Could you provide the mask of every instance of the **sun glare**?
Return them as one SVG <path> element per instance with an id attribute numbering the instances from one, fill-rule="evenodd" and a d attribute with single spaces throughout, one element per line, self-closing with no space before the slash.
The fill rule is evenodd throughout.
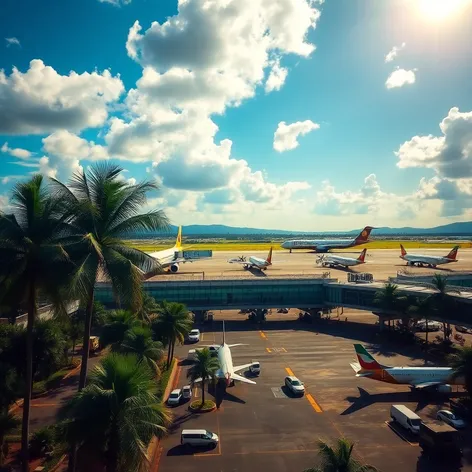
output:
<path id="1" fill-rule="evenodd" d="M 422 14 L 427 18 L 434 21 L 440 21 L 446 19 L 461 10 L 463 6 L 465 6 L 468 0 L 419 0 L 419 7 Z"/>

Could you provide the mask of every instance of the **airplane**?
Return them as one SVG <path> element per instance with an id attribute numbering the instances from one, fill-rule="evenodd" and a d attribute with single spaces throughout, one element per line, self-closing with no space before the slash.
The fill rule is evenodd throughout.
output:
<path id="1" fill-rule="evenodd" d="M 454 370 L 450 367 L 391 367 L 379 364 L 366 350 L 361 344 L 354 344 L 358 362 L 349 364 L 356 373 L 356 377 L 364 377 L 375 380 L 395 384 L 404 384 L 409 385 L 415 389 L 429 389 L 434 388 L 444 392 L 451 392 L 451 385 L 465 385 L 464 377 L 454 377 Z"/>
<path id="2" fill-rule="evenodd" d="M 209 256 L 192 258 L 190 257 L 183 257 L 182 252 L 183 251 L 182 244 L 182 226 L 179 226 L 177 237 L 175 244 L 172 248 L 167 249 L 151 253 L 149 255 L 157 260 L 162 268 L 168 268 L 168 272 L 176 273 L 179 271 L 181 263 L 192 262 L 195 260 L 199 260 L 204 258 L 211 257 L 211 255 Z"/>
<path id="3" fill-rule="evenodd" d="M 347 248 L 363 244 L 369 241 L 369 237 L 371 232 L 374 228 L 370 226 L 366 226 L 359 234 L 356 238 L 352 239 L 317 240 L 291 240 L 285 241 L 281 244 L 281 248 L 288 249 L 291 253 L 293 249 L 310 249 L 314 250 L 318 253 L 325 253 L 333 249 Z"/>
<path id="4" fill-rule="evenodd" d="M 367 249 L 365 248 L 361 253 L 358 258 L 354 258 L 344 257 L 332 255 L 325 255 L 319 256 L 316 262 L 317 264 L 321 264 L 324 267 L 330 267 L 334 268 L 337 266 L 342 266 L 347 268 L 351 266 L 354 266 L 365 263 L 365 258 Z"/>
<path id="5" fill-rule="evenodd" d="M 252 363 L 234 366 L 232 358 L 231 349 L 233 347 L 245 345 L 240 343 L 227 345 L 225 339 L 225 326 L 223 320 L 223 337 L 221 345 L 219 346 L 217 355 L 220 366 L 215 375 L 217 379 L 225 380 L 226 386 L 230 386 L 234 384 L 234 381 L 238 381 L 250 384 L 255 384 L 257 383 L 235 372 L 237 372 L 250 367 Z M 199 379 L 195 380 L 195 383 L 203 381 L 200 377 Z"/>
<path id="6" fill-rule="evenodd" d="M 254 256 L 250 256 L 247 260 L 245 256 L 238 257 L 228 260 L 228 263 L 234 263 L 243 265 L 243 268 L 247 270 L 248 269 L 254 268 L 258 269 L 262 271 L 267 269 L 272 263 L 271 261 L 273 248 L 271 247 L 268 255 L 266 259 L 259 258 Z"/>
<path id="7" fill-rule="evenodd" d="M 457 245 L 451 250 L 448 255 L 444 256 L 437 256 L 412 254 L 408 254 L 402 245 L 400 243 L 401 253 L 400 258 L 406 261 L 408 266 L 429 267 L 434 268 L 438 265 L 440 265 L 459 261 L 456 259 L 459 246 Z"/>

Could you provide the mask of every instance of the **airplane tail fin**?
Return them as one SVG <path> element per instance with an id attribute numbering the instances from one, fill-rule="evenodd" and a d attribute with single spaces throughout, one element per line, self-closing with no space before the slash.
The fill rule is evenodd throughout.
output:
<path id="1" fill-rule="evenodd" d="M 369 238 L 371 232 L 374 228 L 370 226 L 366 226 L 359 234 L 356 238 L 355 240 L 356 244 L 361 244 L 367 242 Z"/>
<path id="2" fill-rule="evenodd" d="M 407 253 L 402 244 L 400 244 L 401 252 L 401 256 L 403 256 L 407 255 Z"/>
<path id="3" fill-rule="evenodd" d="M 182 226 L 179 226 L 178 230 L 178 234 L 176 239 L 175 248 L 180 250 L 182 247 Z"/>
<path id="4" fill-rule="evenodd" d="M 448 259 L 456 260 L 454 259 L 456 259 L 459 247 L 458 245 L 452 249 L 446 257 Z"/>
<path id="5" fill-rule="evenodd" d="M 268 254 L 266 261 L 269 264 L 271 264 L 272 254 L 273 248 L 271 247 Z"/>
<path id="6" fill-rule="evenodd" d="M 361 368 L 367 370 L 371 370 L 382 369 L 382 367 L 366 350 L 363 345 L 359 344 L 354 344 L 355 349 L 358 361 Z"/>
<path id="7" fill-rule="evenodd" d="M 365 247 L 357 259 L 360 263 L 364 263 L 365 262 L 365 258 L 367 249 Z"/>

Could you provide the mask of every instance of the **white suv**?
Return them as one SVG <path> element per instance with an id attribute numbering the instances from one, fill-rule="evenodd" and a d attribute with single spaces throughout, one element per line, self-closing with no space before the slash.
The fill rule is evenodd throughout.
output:
<path id="1" fill-rule="evenodd" d="M 293 376 L 288 376 L 286 377 L 285 378 L 285 386 L 294 394 L 303 396 L 305 392 L 305 388 L 303 382 L 302 382 L 297 378 Z"/>
<path id="2" fill-rule="evenodd" d="M 182 397 L 182 393 L 181 389 L 174 389 L 170 394 L 168 398 L 167 403 L 170 405 L 176 405 L 180 404 Z"/>
<path id="3" fill-rule="evenodd" d="M 199 342 L 200 340 L 200 333 L 199 329 L 192 329 L 188 335 L 187 338 L 189 342 Z"/>

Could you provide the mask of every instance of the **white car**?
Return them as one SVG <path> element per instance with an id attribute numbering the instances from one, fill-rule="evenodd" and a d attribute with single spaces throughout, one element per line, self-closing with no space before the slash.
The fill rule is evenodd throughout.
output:
<path id="1" fill-rule="evenodd" d="M 185 385 L 187 386 L 182 387 L 182 398 L 185 400 L 191 399 L 192 393 L 191 386 L 189 385 Z"/>
<path id="2" fill-rule="evenodd" d="M 182 393 L 181 389 L 174 389 L 170 394 L 167 401 L 168 405 L 176 405 L 180 404 L 182 397 Z"/>
<path id="3" fill-rule="evenodd" d="M 297 378 L 293 376 L 289 376 L 285 377 L 285 384 L 288 389 L 294 394 L 303 396 L 305 392 L 305 388 L 303 382 L 302 382 Z"/>
<path id="4" fill-rule="evenodd" d="M 428 332 L 439 331 L 442 329 L 442 323 L 433 320 L 426 322 L 426 320 L 421 320 L 416 324 L 416 329 L 417 331 L 426 332 L 426 324 Z"/>
<path id="5" fill-rule="evenodd" d="M 446 410 L 441 410 L 437 412 L 437 419 L 443 421 L 453 427 L 457 429 L 461 429 L 465 427 L 466 423 L 460 418 L 454 415 L 455 414 L 450 411 Z"/>
<path id="6" fill-rule="evenodd" d="M 187 337 L 187 340 L 190 342 L 199 342 L 200 340 L 200 333 L 199 329 L 192 329 L 189 333 Z"/>

